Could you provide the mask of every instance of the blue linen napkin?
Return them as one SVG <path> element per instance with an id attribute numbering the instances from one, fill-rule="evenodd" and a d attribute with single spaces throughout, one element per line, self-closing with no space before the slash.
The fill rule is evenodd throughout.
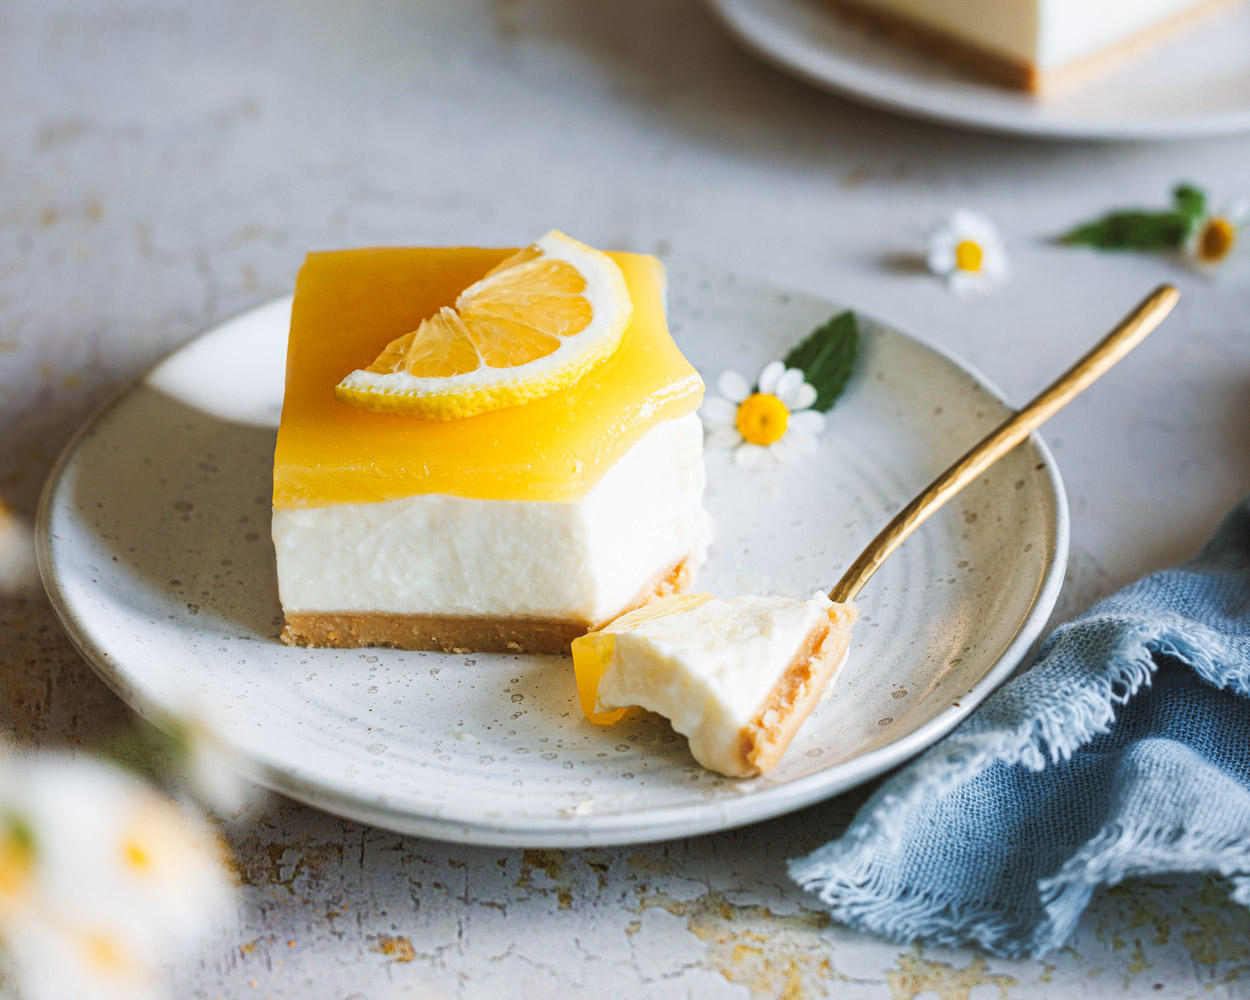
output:
<path id="1" fill-rule="evenodd" d="M 1250 501 L 1248 496 L 1233 509 L 1196 559 L 1133 584 L 1048 636 L 1032 669 L 1002 688 L 952 734 L 884 783 L 864 805 L 842 837 L 791 864 L 791 876 L 829 906 L 835 920 L 897 939 L 953 946 L 973 944 L 1002 957 L 1040 955 L 1060 946 L 1074 929 L 1096 886 L 1135 876 L 1212 870 L 1229 877 L 1233 900 L 1250 906 Z"/>

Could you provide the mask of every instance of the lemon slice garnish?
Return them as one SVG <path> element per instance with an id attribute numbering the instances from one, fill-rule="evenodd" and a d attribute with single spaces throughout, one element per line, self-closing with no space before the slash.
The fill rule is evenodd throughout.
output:
<path id="1" fill-rule="evenodd" d="M 389 343 L 373 363 L 346 376 L 334 389 L 337 400 L 368 410 L 442 420 L 457 419 L 530 401 L 570 386 L 616 350 L 632 317 L 633 305 L 620 267 L 606 254 L 553 230 L 529 247 L 517 252 L 458 295 L 454 307 L 446 306 L 411 332 Z"/>

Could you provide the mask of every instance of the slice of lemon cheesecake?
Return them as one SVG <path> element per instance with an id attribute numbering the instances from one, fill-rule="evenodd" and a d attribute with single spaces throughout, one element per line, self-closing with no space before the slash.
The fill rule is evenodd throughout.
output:
<path id="1" fill-rule="evenodd" d="M 897 35 L 902 41 L 920 45 L 982 75 L 1025 91 L 1048 92 L 1079 84 L 1133 58 L 1205 16 L 1236 5 L 1240 0 L 1099 0 L 1082 3 L 1071 0 L 829 0 L 835 7 Z"/>
<path id="2" fill-rule="evenodd" d="M 286 392 L 275 454 L 273 532 L 287 643 L 320 646 L 388 645 L 417 650 L 567 652 L 572 639 L 655 597 L 684 590 L 702 562 L 707 537 L 701 428 L 697 415 L 704 385 L 667 332 L 662 265 L 646 254 L 602 253 L 555 232 L 522 251 L 473 248 L 382 248 L 311 254 L 298 277 L 288 351 Z"/>
<path id="3" fill-rule="evenodd" d="M 674 729 L 688 737 L 691 753 L 702 766 L 728 776 L 751 777 L 773 769 L 825 692 L 847 654 L 852 626 L 859 615 L 853 604 L 836 604 L 820 593 L 808 600 L 746 596 L 723 601 L 701 593 L 673 596 L 634 611 L 571 644 L 581 709 L 592 722 L 608 725 L 618 722 L 634 706 L 668 717 Z"/>

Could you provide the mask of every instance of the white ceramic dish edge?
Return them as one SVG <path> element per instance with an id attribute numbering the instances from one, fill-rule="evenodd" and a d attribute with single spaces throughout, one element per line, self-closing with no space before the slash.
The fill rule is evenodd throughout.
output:
<path id="1" fill-rule="evenodd" d="M 773 788 L 763 801 L 745 790 L 741 798 L 691 816 L 686 806 L 647 809 L 644 824 L 625 820 L 607 827 L 601 815 L 593 823 L 571 815 L 556 830 L 546 818 L 513 817 L 507 824 L 487 823 L 456 815 L 455 809 L 435 808 L 426 817 L 388 810 L 384 801 L 372 803 L 350 797 L 331 785 L 291 776 L 281 770 L 250 759 L 239 762 L 244 775 L 261 786 L 317 808 L 407 834 L 457 842 L 506 847 L 581 847 L 650 842 L 722 831 L 776 817 L 835 796 L 903 763 L 950 732 L 1021 665 L 1044 627 L 1065 577 L 1069 542 L 1069 509 L 1062 479 L 1051 451 L 1037 433 L 1030 438 L 1042 456 L 1056 496 L 1055 556 L 1033 602 L 1033 613 L 1025 619 L 1002 655 L 962 699 L 905 736 L 840 764 L 840 780 L 831 783 L 819 773 Z M 174 352 L 160 360 L 98 409 L 65 446 L 48 476 L 36 518 L 37 553 L 41 575 L 49 598 L 72 643 L 111 690 L 153 725 L 167 730 L 170 721 L 166 710 L 126 681 L 94 641 L 65 596 L 51 551 L 50 510 L 66 465 L 85 435 L 132 387 L 150 377 Z M 911 338 L 966 371 L 992 395 L 1005 402 L 1005 396 L 992 381 L 942 346 L 909 332 Z M 213 324 L 213 328 L 260 310 L 282 307 L 288 296 L 248 309 Z"/>

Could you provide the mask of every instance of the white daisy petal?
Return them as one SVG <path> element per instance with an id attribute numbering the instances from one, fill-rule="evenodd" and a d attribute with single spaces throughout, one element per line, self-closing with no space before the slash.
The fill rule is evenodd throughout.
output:
<path id="1" fill-rule="evenodd" d="M 981 276 L 973 272 L 963 271 L 956 271 L 949 275 L 947 279 L 949 287 L 953 293 L 960 297 L 970 297 L 983 291 L 984 282 L 981 280 Z"/>
<path id="2" fill-rule="evenodd" d="M 982 245 L 999 243 L 1000 239 L 997 229 L 987 217 L 978 212 L 962 209 L 953 213 L 951 220 L 951 228 L 960 234 L 960 239 L 970 239 Z"/>
<path id="3" fill-rule="evenodd" d="M 705 446 L 709 448 L 722 449 L 732 449 L 744 441 L 736 427 L 730 427 L 723 427 L 709 431 L 705 440 Z"/>
<path id="4" fill-rule="evenodd" d="M 705 399 L 699 414 L 705 428 L 712 430 L 720 427 L 731 426 L 736 423 L 738 406 L 729 400 L 716 397 L 710 397 Z"/>
<path id="5" fill-rule="evenodd" d="M 761 372 L 758 382 L 759 392 L 766 394 L 771 394 L 775 392 L 776 384 L 785 370 L 785 365 L 780 361 L 772 361 L 767 364 Z"/>
<path id="6" fill-rule="evenodd" d="M 930 271 L 939 276 L 945 276 L 956 269 L 956 260 L 954 244 L 944 239 L 940 243 L 935 240 L 930 246 L 926 260 Z"/>
<path id="7" fill-rule="evenodd" d="M 795 398 L 791 408 L 793 410 L 803 410 L 808 408 L 813 405 L 818 397 L 818 393 L 814 386 L 809 383 L 804 382 L 795 393 Z"/>
<path id="8" fill-rule="evenodd" d="M 776 396 L 790 409 L 796 408 L 794 400 L 797 392 L 804 383 L 804 376 L 801 369 L 793 368 L 787 368 L 779 378 L 773 391 Z"/>
<path id="9" fill-rule="evenodd" d="M 1009 269 L 1006 257 L 1000 254 L 987 254 L 983 261 L 982 270 L 982 275 L 990 281 L 984 283 L 1001 283 L 1007 280 L 1009 276 Z"/>
<path id="10" fill-rule="evenodd" d="M 801 457 L 801 449 L 795 445 L 792 435 L 788 433 L 786 435 L 767 447 L 769 454 L 778 461 L 785 463 L 791 463 Z"/>
<path id="11" fill-rule="evenodd" d="M 718 390 L 728 400 L 735 403 L 739 403 L 746 399 L 750 392 L 750 387 L 743 375 L 734 370 L 728 370 L 722 373 L 717 383 Z"/>
<path id="12" fill-rule="evenodd" d="M 741 466 L 748 467 L 758 466 L 767 456 L 768 447 L 745 442 L 736 448 L 733 455 L 735 463 Z"/>
<path id="13" fill-rule="evenodd" d="M 791 412 L 786 432 L 798 432 L 813 435 L 822 433 L 826 425 L 826 418 L 824 414 L 818 411 L 807 409 Z"/>
<path id="14" fill-rule="evenodd" d="M 992 227 L 978 236 L 979 242 L 988 250 L 996 252 L 1004 252 L 1006 245 L 1000 233 Z"/>

